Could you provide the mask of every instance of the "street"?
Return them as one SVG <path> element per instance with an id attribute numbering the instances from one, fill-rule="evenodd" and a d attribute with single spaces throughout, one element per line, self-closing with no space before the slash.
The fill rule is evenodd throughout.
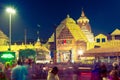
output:
<path id="1" fill-rule="evenodd" d="M 59 75 L 60 80 L 90 80 L 91 76 L 91 68 L 89 67 L 79 67 L 79 65 L 77 64 L 61 64 L 63 65 L 59 64 L 55 65 L 47 64 L 45 65 L 43 65 L 45 66 L 41 68 L 43 69 L 37 70 L 36 74 L 37 76 L 32 79 L 35 80 L 46 80 L 47 78 L 48 70 L 54 66 L 57 66 L 59 69 L 58 75 Z"/>

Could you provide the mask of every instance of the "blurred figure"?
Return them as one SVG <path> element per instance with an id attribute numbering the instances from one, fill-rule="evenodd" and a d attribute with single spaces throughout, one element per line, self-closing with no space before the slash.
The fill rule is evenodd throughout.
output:
<path id="1" fill-rule="evenodd" d="M 102 80 L 100 72 L 101 68 L 100 70 L 100 63 L 99 62 L 95 63 L 95 65 L 93 67 L 91 76 L 91 80 Z"/>
<path id="2" fill-rule="evenodd" d="M 19 60 L 18 59 L 17 64 L 12 70 L 11 75 L 11 80 L 25 80 L 25 76 L 26 76 L 24 72 L 24 69 L 23 69 L 21 60 Z"/>
<path id="3" fill-rule="evenodd" d="M 32 60 L 30 59 L 25 59 L 23 67 L 24 68 L 24 72 L 26 76 L 25 75 L 25 80 L 32 80 L 33 73 L 32 66 Z"/>
<path id="4" fill-rule="evenodd" d="M 12 69 L 13 68 L 17 65 L 17 61 L 13 60 L 11 61 L 12 65 Z"/>
<path id="5" fill-rule="evenodd" d="M 4 67 L 3 63 L 0 62 L 0 72 L 3 71 L 4 73 Z"/>
<path id="6" fill-rule="evenodd" d="M 100 72 L 102 80 L 107 80 L 107 68 L 105 64 L 106 63 L 101 63 L 100 68 Z"/>
<path id="7" fill-rule="evenodd" d="M 79 80 L 78 73 L 77 71 L 73 71 L 73 78 L 72 76 L 73 79 L 71 80 Z"/>
<path id="8" fill-rule="evenodd" d="M 119 66 L 115 61 L 113 64 L 113 68 L 110 73 L 109 76 L 110 74 L 110 80 L 119 80 Z"/>
<path id="9" fill-rule="evenodd" d="M 7 75 L 7 80 L 11 80 L 11 66 L 10 62 L 6 62 L 5 64 L 5 68 L 4 70 L 6 77 Z"/>
<path id="10" fill-rule="evenodd" d="M 7 80 L 6 76 L 4 72 L 4 66 L 0 61 L 0 80 Z"/>
<path id="11" fill-rule="evenodd" d="M 50 69 L 48 72 L 47 80 L 59 80 L 58 71 L 59 71 L 57 67 L 53 67 L 51 71 Z"/>

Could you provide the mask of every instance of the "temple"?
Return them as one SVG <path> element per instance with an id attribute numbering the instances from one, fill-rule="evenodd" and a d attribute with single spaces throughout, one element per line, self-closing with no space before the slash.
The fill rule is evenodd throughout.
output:
<path id="1" fill-rule="evenodd" d="M 78 62 L 82 60 L 84 61 L 87 60 L 91 60 L 91 62 L 95 59 L 99 57 L 104 61 L 107 59 L 109 63 L 110 62 L 110 58 L 113 57 L 118 59 L 119 54 L 120 55 L 119 51 L 120 53 L 119 45 L 120 47 L 120 30 L 118 29 L 117 29 L 110 34 L 111 35 L 107 35 L 101 34 L 101 33 L 96 36 L 94 36 L 94 35 L 91 28 L 89 21 L 90 21 L 86 16 L 83 10 L 83 8 L 81 14 L 80 19 L 79 17 L 77 21 L 73 20 L 68 14 L 67 17 L 57 26 L 56 30 L 49 39 L 48 42 L 51 42 L 49 43 L 55 42 L 55 44 L 50 44 L 50 51 L 53 51 L 51 50 L 56 49 L 56 55 L 57 62 L 67 62 L 69 61 L 74 62 Z M 56 46 L 56 48 L 52 47 L 55 46 Z M 113 58 L 112 61 L 114 60 Z M 114 57 L 115 56 L 117 57 Z"/>

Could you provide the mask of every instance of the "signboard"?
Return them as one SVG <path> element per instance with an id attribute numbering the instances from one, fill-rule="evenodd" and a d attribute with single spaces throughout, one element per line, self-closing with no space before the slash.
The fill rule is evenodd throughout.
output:
<path id="1" fill-rule="evenodd" d="M 4 63 L 8 61 L 15 60 L 16 59 L 15 52 L 9 51 L 2 51 L 4 52 L 0 52 L 0 62 Z"/>
<path id="2" fill-rule="evenodd" d="M 1 58 L 4 58 L 9 59 L 14 58 L 14 55 L 10 54 L 2 54 Z"/>

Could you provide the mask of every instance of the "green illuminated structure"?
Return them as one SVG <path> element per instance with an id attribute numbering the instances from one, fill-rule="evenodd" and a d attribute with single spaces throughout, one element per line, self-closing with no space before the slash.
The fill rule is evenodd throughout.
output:
<path id="1" fill-rule="evenodd" d="M 7 58 L 5 59 L 9 58 L 7 59 L 13 58 L 15 57 L 11 54 L 4 54 L 0 57 L 3 58 Z"/>
<path id="2" fill-rule="evenodd" d="M 4 63 L 9 61 L 14 60 L 16 59 L 15 52 L 9 51 L 3 51 L 5 52 L 0 52 L 0 62 Z"/>

